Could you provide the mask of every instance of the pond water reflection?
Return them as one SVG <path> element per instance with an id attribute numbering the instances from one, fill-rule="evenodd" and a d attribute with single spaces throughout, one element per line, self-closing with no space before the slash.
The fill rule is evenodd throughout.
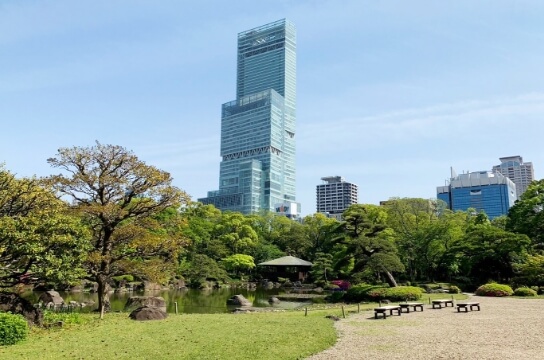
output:
<path id="1" fill-rule="evenodd" d="M 239 288 L 223 288 L 225 289 L 203 290 L 187 289 L 150 292 L 138 292 L 110 293 L 110 299 L 112 311 L 122 311 L 128 299 L 131 296 L 160 296 L 165 299 L 167 306 L 167 310 L 170 314 L 175 312 L 175 304 L 177 301 L 179 313 L 223 313 L 230 312 L 238 306 L 228 306 L 226 303 L 228 298 L 238 294 L 241 294 L 253 303 L 253 307 L 271 307 L 281 309 L 292 309 L 303 305 L 306 303 L 298 302 L 282 301 L 278 304 L 273 305 L 269 304 L 268 299 L 272 296 L 285 293 L 282 289 L 268 289 L 258 288 L 255 290 L 250 290 Z M 96 293 L 82 292 L 59 292 L 65 302 L 75 301 L 79 303 L 86 303 L 91 300 L 95 302 L 95 305 L 84 308 L 84 311 L 91 311 L 95 309 L 98 298 Z M 23 294 L 23 297 L 36 304 L 41 293 L 39 292 L 30 292 Z"/>

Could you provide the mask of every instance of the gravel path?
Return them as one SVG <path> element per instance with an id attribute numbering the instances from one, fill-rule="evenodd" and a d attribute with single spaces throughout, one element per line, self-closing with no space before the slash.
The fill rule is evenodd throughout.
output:
<path id="1" fill-rule="evenodd" d="M 424 311 L 389 317 L 385 320 L 374 320 L 373 310 L 354 315 L 335 323 L 339 336 L 337 343 L 332 348 L 308 358 L 309 360 L 338 359 L 472 359 L 544 359 L 544 299 L 495 298 L 471 296 L 468 301 L 480 301 L 481 311 L 458 313 L 450 307 L 432 310 L 430 305 L 426 305 Z"/>

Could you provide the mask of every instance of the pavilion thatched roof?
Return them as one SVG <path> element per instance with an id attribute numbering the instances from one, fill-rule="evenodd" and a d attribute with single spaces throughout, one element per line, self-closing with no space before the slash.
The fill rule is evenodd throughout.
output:
<path id="1" fill-rule="evenodd" d="M 300 259 L 296 257 L 290 256 L 285 256 L 280 258 L 261 263 L 257 264 L 260 266 L 310 266 L 314 265 L 311 262 Z"/>

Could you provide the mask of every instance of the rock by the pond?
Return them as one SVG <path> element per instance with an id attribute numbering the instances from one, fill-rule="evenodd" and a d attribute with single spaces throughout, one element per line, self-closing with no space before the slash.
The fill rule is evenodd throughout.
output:
<path id="1" fill-rule="evenodd" d="M 239 295 L 235 295 L 227 300 L 227 304 L 229 305 L 246 306 L 252 306 L 252 303 L 242 295 L 240 293 Z"/>
<path id="2" fill-rule="evenodd" d="M 139 321 L 156 320 L 160 320 L 164 319 L 168 316 L 166 312 L 156 307 L 150 306 L 143 306 L 134 310 L 130 313 L 129 318 Z"/>
<path id="3" fill-rule="evenodd" d="M 64 300 L 57 291 L 50 290 L 45 292 L 41 294 L 38 301 L 43 303 L 46 304 L 53 303 L 54 308 L 55 307 L 64 304 Z"/>
<path id="4" fill-rule="evenodd" d="M 43 323 L 43 314 L 40 310 L 35 307 L 27 300 L 22 298 L 18 295 L 14 293 L 4 292 L 0 292 L 0 311 L 5 312 L 10 312 L 16 314 L 20 314 L 24 316 L 27 321 L 30 325 L 36 325 L 41 326 Z"/>
<path id="5" fill-rule="evenodd" d="M 166 313 L 166 303 L 163 297 L 147 296 L 133 296 L 129 297 L 125 305 L 125 310 L 129 310 L 137 308 L 144 306 L 148 306 L 155 307 Z"/>
<path id="6" fill-rule="evenodd" d="M 274 304 L 279 304 L 280 302 L 280 300 L 276 297 L 270 297 L 268 301 L 269 303 Z"/>

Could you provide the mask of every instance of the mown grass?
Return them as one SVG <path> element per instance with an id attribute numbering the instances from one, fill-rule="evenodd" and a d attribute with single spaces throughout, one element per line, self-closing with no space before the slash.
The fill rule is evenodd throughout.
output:
<path id="1" fill-rule="evenodd" d="M 34 329 L 27 341 L 8 347 L 0 347 L 0 359 L 250 359 L 300 359 L 323 350 L 333 345 L 336 340 L 336 333 L 331 320 L 324 318 L 328 311 L 310 311 L 306 317 L 302 311 L 242 314 L 202 314 L 172 315 L 161 321 L 138 322 L 128 319 L 128 314 L 124 313 L 107 314 L 104 320 L 99 320 L 95 314 L 81 314 L 88 321 L 78 324 L 70 324 L 58 329 Z"/>

